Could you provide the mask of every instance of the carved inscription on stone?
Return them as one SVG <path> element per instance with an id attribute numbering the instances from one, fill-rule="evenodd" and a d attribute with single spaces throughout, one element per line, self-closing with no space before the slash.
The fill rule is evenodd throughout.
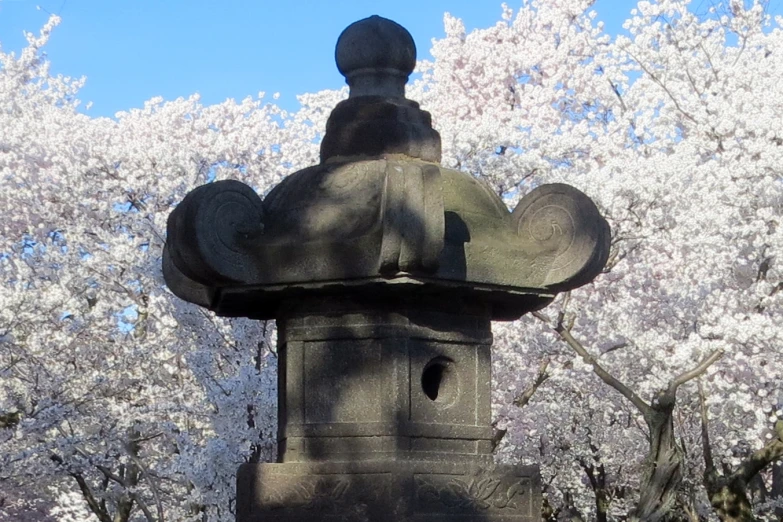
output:
<path id="1" fill-rule="evenodd" d="M 366 475 L 290 476 L 292 477 L 279 476 L 264 486 L 261 498 L 261 504 L 265 510 L 307 510 L 314 514 L 346 513 L 366 510 L 367 506 L 377 503 L 389 495 L 389 476 L 385 474 Z"/>
<path id="2" fill-rule="evenodd" d="M 429 513 L 452 512 L 495 513 L 507 516 L 518 516 L 527 517 L 532 516 L 532 484 L 530 479 L 489 473 L 482 473 L 477 475 L 444 475 L 418 474 L 414 476 L 415 486 L 415 504 L 417 513 Z"/>

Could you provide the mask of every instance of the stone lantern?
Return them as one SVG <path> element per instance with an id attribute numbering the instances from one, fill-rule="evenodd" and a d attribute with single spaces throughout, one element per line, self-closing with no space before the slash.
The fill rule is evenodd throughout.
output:
<path id="1" fill-rule="evenodd" d="M 430 115 L 403 94 L 417 57 L 411 34 L 394 22 L 374 16 L 349 25 L 337 42 L 336 61 L 350 88 L 350 96 L 332 110 L 321 146 L 321 163 L 288 176 L 262 200 L 254 190 L 238 181 L 218 181 L 194 189 L 170 215 L 163 267 L 167 284 L 177 296 L 223 315 L 278 321 L 279 389 L 278 463 L 242 465 L 237 477 L 237 521 L 267 521 L 537 521 L 540 517 L 540 481 L 537 467 L 495 465 L 492 458 L 491 395 L 491 320 L 512 320 L 548 304 L 556 294 L 590 282 L 602 269 L 608 256 L 609 228 L 589 197 L 564 184 L 541 185 L 524 197 L 512 213 L 488 186 L 467 173 L 441 168 L 440 135 L 432 128 Z"/>

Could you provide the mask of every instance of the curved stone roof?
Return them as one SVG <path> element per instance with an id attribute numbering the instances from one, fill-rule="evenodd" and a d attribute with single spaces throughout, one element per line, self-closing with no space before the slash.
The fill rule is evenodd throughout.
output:
<path id="1" fill-rule="evenodd" d="M 401 94 L 415 60 L 415 45 L 402 26 L 374 16 L 348 27 L 338 41 L 337 62 L 351 88 L 351 97 L 333 109 L 321 147 L 321 164 L 296 172 L 285 179 L 262 200 L 251 188 L 237 181 L 219 181 L 199 187 L 186 196 L 170 217 L 163 272 L 171 290 L 184 299 L 214 309 L 220 314 L 272 319 L 285 300 L 312 293 L 366 294 L 444 293 L 490 302 L 496 319 L 511 319 L 548 303 L 555 294 L 587 283 L 601 271 L 608 257 L 609 227 L 588 196 L 564 184 L 544 185 L 530 192 L 511 213 L 499 197 L 486 185 L 469 174 L 440 167 L 440 136 L 431 126 L 431 116 Z"/>

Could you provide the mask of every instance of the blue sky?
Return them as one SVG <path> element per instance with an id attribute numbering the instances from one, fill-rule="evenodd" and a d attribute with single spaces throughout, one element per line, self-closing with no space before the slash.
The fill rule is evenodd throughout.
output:
<path id="1" fill-rule="evenodd" d="M 22 30 L 37 32 L 52 12 L 63 17 L 45 50 L 52 63 L 53 72 L 88 79 L 78 98 L 94 103 L 87 113 L 94 116 L 112 116 L 118 111 L 141 106 L 144 101 L 156 96 L 172 99 L 198 92 L 206 104 L 221 102 L 227 98 L 239 99 L 264 91 L 268 94 L 281 93 L 279 104 L 288 109 L 296 109 L 296 94 L 343 86 L 343 80 L 335 68 L 333 54 L 336 37 L 349 23 L 373 14 L 390 18 L 405 26 L 415 38 L 420 58 L 428 56 L 432 38 L 443 37 L 443 15 L 446 11 L 464 20 L 468 29 L 492 26 L 501 17 L 501 0 L 321 0 L 277 1 L 199 0 L 0 0 L 0 42 L 4 51 L 18 51 L 24 44 Z M 597 0 L 594 9 L 610 34 L 616 34 L 636 2 L 629 0 Z M 781 13 L 783 0 L 771 0 L 772 11 Z M 715 0 L 694 0 L 694 6 L 706 5 Z M 507 0 L 512 9 L 520 4 L 520 0 Z"/>

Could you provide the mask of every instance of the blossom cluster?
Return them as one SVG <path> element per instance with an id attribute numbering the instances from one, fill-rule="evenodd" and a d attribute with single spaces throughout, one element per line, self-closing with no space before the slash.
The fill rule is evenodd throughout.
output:
<path id="1" fill-rule="evenodd" d="M 347 90 L 302 95 L 298 112 L 286 112 L 260 95 L 207 106 L 196 95 L 171 101 L 156 99 L 111 118 L 92 118 L 79 111 L 78 91 L 85 80 L 54 76 L 41 50 L 58 21 L 54 16 L 20 54 L 0 53 L 0 463 L 0 520 L 96 521 L 102 511 L 112 520 L 233 520 L 235 469 L 241 462 L 274 458 L 276 426 L 275 332 L 273 323 L 220 318 L 175 298 L 164 285 L 160 268 L 167 216 L 190 189 L 217 179 L 239 179 L 263 195 L 287 174 L 318 162 L 318 146 L 329 113 Z M 699 379 L 709 420 L 712 454 L 727 471 L 776 437 L 775 423 L 783 418 L 783 229 L 779 220 L 783 212 L 783 32 L 758 1 L 719 4 L 702 13 L 686 0 L 641 1 L 626 22 L 624 36 L 607 36 L 587 1 L 531 1 L 515 11 L 505 7 L 496 26 L 467 33 L 461 20 L 445 15 L 446 37 L 433 41 L 433 60 L 418 63 L 420 79 L 408 86 L 408 97 L 421 102 L 443 138 L 443 165 L 481 177 L 511 206 L 534 186 L 551 182 L 571 183 L 594 199 L 612 226 L 611 257 L 603 275 L 551 306 L 573 323 L 571 331 L 605 368 L 650 403 L 672 378 L 718 349 L 725 354 Z M 641 414 L 537 319 L 495 324 L 493 409 L 497 427 L 508 430 L 498 449 L 498 460 L 540 464 L 550 507 L 591 515 L 596 504 L 588 463 L 600 463 L 611 496 L 608 515 L 619 518 L 634 504 L 648 442 Z M 682 490 L 692 492 L 687 509 L 714 519 L 702 485 L 701 401 L 695 381 L 679 389 L 675 425 L 686 458 Z M 521 409 L 514 402 L 533 383 L 544 360 L 548 377 Z M 756 506 L 758 516 L 773 521 L 781 500 L 768 497 Z M 770 492 L 783 477 L 765 469 L 760 480 Z"/>

